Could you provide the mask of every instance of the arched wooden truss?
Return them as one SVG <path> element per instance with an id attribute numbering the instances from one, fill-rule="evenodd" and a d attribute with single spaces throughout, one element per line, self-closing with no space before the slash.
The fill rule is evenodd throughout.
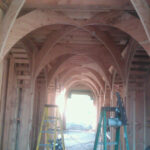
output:
<path id="1" fill-rule="evenodd" d="M 133 7 L 130 5 L 130 1 L 126 0 L 123 1 L 117 0 L 106 2 L 105 0 L 95 1 L 82 1 L 71 2 L 71 6 L 68 5 L 68 1 L 63 1 L 63 6 L 54 5 L 54 0 L 50 1 L 41 1 L 41 5 L 45 8 L 47 3 L 51 5 L 50 9 L 40 9 L 42 7 L 35 1 L 13 0 L 3 17 L 0 23 L 0 76 L 4 78 L 0 78 L 0 85 L 5 93 L 1 92 L 2 106 L 7 98 L 7 104 L 13 112 L 14 107 L 10 107 L 11 96 L 7 97 L 10 93 L 16 89 L 22 90 L 21 94 L 24 106 L 30 105 L 30 111 L 27 112 L 28 117 L 26 119 L 23 123 L 24 129 L 21 129 L 20 135 L 23 135 L 20 139 L 23 139 L 24 131 L 27 133 L 26 143 L 20 143 L 19 148 L 23 146 L 24 150 L 29 148 L 29 138 L 36 137 L 36 130 L 32 136 L 28 130 L 31 130 L 32 115 L 37 113 L 38 107 L 32 110 L 35 103 L 37 107 L 36 98 L 40 102 L 43 95 L 48 91 L 55 100 L 55 92 L 59 91 L 62 87 L 68 90 L 78 83 L 82 84 L 88 87 L 93 93 L 97 100 L 98 110 L 101 105 L 110 104 L 112 99 L 113 101 L 113 92 L 120 87 L 126 97 L 128 93 L 128 89 L 136 89 L 135 93 L 129 92 L 138 99 L 137 95 L 144 95 L 145 80 L 144 79 L 148 72 L 149 64 L 148 54 L 150 54 L 150 30 L 149 26 L 150 20 L 149 14 L 150 10 L 148 6 L 150 4 L 144 0 L 131 0 Z M 3 70 L 7 72 L 6 66 L 6 61 L 12 62 L 9 76 L 12 74 L 14 81 L 10 82 L 10 76 L 7 82 L 13 84 L 8 86 L 8 90 L 4 90 L 7 86 L 3 84 L 5 78 L 4 75 Z M 11 128 L 7 125 L 4 130 L 5 134 L 3 143 L 7 142 L 7 136 L 10 130 L 12 134 Z M 15 144 L 10 144 L 14 137 L 13 133 L 9 140 L 7 145 L 1 146 L 2 150 L 9 149 L 9 145 L 13 145 Z M 76 11 L 82 9 L 79 13 L 83 15 L 79 15 L 72 12 L 68 13 L 70 6 L 73 11 Z M 102 5 L 107 7 L 101 11 L 99 7 L 97 10 L 97 6 Z M 76 9 L 76 4 L 80 4 L 81 8 Z M 8 121 L 6 120 L 6 124 L 12 119 L 8 115 Z M 31 100 L 25 101 L 26 97 L 31 97 Z M 15 93 L 12 98 L 16 104 L 15 97 Z M 0 117 L 0 121 L 4 119 L 2 114 Z M 14 90 L 12 87 L 15 80 L 17 82 L 14 85 Z M 141 123 L 142 123 L 142 119 L 136 119 Z M 25 115 L 26 111 L 23 109 L 23 115 Z M 1 128 L 0 137 L 3 135 Z M 143 64 L 143 58 L 147 58 L 146 59 Z M 88 15 L 88 8 L 91 11 Z M 134 6 L 136 12 L 132 10 Z M 33 120 L 33 125 L 37 121 Z M 42 88 L 47 90 L 43 91 L 42 92 Z M 141 130 L 146 134 L 144 129 Z M 39 85 L 39 89 L 35 87 Z M 5 113 L 9 113 L 8 109 Z M 38 93 L 40 98 L 37 98 Z M 135 119 L 131 117 L 130 120 Z M 42 107 L 43 103 L 39 106 Z M 138 111 L 137 114 L 141 115 Z M 125 10 L 119 10 L 120 8 Z M 137 104 L 137 110 L 139 105 Z M 11 150 L 15 150 L 13 147 Z M 57 7 L 57 12 L 55 9 Z"/>

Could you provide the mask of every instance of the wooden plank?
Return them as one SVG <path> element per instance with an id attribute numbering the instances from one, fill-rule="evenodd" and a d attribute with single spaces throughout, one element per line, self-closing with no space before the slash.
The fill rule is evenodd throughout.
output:
<path id="1" fill-rule="evenodd" d="M 3 11 L 0 7 L 0 23 L 1 23 L 3 15 Z"/>
<path id="2" fill-rule="evenodd" d="M 13 48 L 10 50 L 14 53 L 18 53 L 22 52 L 26 53 L 26 50 L 22 48 Z"/>
<path id="3" fill-rule="evenodd" d="M 148 116 L 147 121 L 150 121 L 150 117 L 149 118 Z"/>
<path id="4" fill-rule="evenodd" d="M 129 72 L 131 73 L 129 74 L 134 75 L 145 75 L 146 73 L 147 72 L 136 71 L 138 70 L 133 70 Z"/>
<path id="5" fill-rule="evenodd" d="M 4 129 L 3 131 L 4 127 L 5 114 L 6 106 L 6 97 L 7 91 L 8 75 L 8 69 L 9 71 L 8 64 L 9 64 L 7 60 L 5 60 L 1 62 L 0 65 L 0 78 L 1 76 L 0 81 L 0 100 L 1 98 L 0 105 L 0 149 L 2 149 L 3 137 Z"/>
<path id="6" fill-rule="evenodd" d="M 18 144 L 17 149 L 20 150 L 20 149 L 25 150 L 29 150 L 29 140 L 30 132 L 29 125 L 31 124 L 31 120 L 29 119 L 31 114 L 30 115 L 31 111 L 31 104 L 30 91 L 32 89 L 28 88 L 24 88 L 26 89 L 23 89 L 22 94 L 22 101 L 21 106 L 20 119 L 19 117 L 21 125 L 20 126 L 18 138 L 17 141 L 18 139 Z"/>
<path id="7" fill-rule="evenodd" d="M 142 90 L 137 90 L 136 93 L 136 106 L 135 104 L 136 110 L 136 118 L 135 116 L 137 124 L 136 125 L 136 150 L 146 149 L 144 147 L 144 91 Z"/>
<path id="8" fill-rule="evenodd" d="M 137 61 L 144 62 L 150 62 L 149 59 L 143 58 L 134 58 L 134 61 L 139 62 Z"/>
<path id="9" fill-rule="evenodd" d="M 25 53 L 14 53 L 12 54 L 14 58 L 28 58 L 28 55 Z"/>
<path id="10" fill-rule="evenodd" d="M 30 86 L 30 84 L 28 83 L 18 83 L 17 87 L 20 88 L 29 88 Z"/>
<path id="11" fill-rule="evenodd" d="M 146 0 L 130 0 L 134 7 L 141 21 L 144 28 L 149 41 L 150 43 L 150 9 L 148 4 Z"/>
<path id="12" fill-rule="evenodd" d="M 59 1 L 57 4 L 55 0 L 48 0 L 40 1 L 40 4 L 38 1 L 34 0 L 28 0 L 25 5 L 25 8 L 43 8 L 47 8 L 54 11 L 63 11 L 71 13 L 72 11 L 76 14 L 77 14 L 81 12 L 95 12 L 108 11 L 112 9 L 115 10 L 113 9 L 121 10 L 119 9 L 125 10 L 123 9 L 132 10 L 131 8 L 132 7 L 126 4 L 128 4 L 127 2 L 129 1 L 112 0 L 114 1 L 96 0 L 93 1 L 89 0 L 83 0 L 69 1 L 59 0 Z"/>
<path id="13" fill-rule="evenodd" d="M 0 25 L 0 62 L 3 59 L 6 54 L 6 52 L 4 52 L 4 48 L 5 48 L 8 37 L 11 30 L 18 15 L 21 9 L 25 2 L 25 0 L 13 0 L 10 6 L 9 7 L 9 8 L 3 19 L 1 24 Z"/>
<path id="14" fill-rule="evenodd" d="M 17 93 L 16 82 L 16 78 L 14 70 L 14 61 L 12 58 L 10 61 L 9 73 L 8 82 L 7 94 L 6 103 L 5 119 L 4 126 L 4 130 L 3 145 L 2 150 L 8 149 L 6 150 L 12 149 L 10 150 L 15 150 L 15 146 L 16 140 L 15 142 L 16 134 L 16 121 L 17 115 L 16 117 L 17 107 L 17 99 L 18 101 Z"/>
<path id="15" fill-rule="evenodd" d="M 27 59 L 15 59 L 15 63 L 22 64 L 29 64 L 31 62 Z"/>
<path id="16" fill-rule="evenodd" d="M 20 66 L 16 65 L 15 67 L 17 71 L 30 71 L 30 69 L 28 65 L 26 64 L 23 66 L 22 66 L 18 65 Z"/>
<path id="17" fill-rule="evenodd" d="M 17 71 L 16 72 L 17 76 L 22 75 L 22 72 L 24 76 L 26 76 L 30 75 L 30 72 Z"/>
<path id="18" fill-rule="evenodd" d="M 31 79 L 31 76 L 29 75 L 18 75 L 17 78 L 19 80 L 27 80 Z"/>
<path id="19" fill-rule="evenodd" d="M 33 113 L 34 95 L 35 95 L 34 93 L 35 83 L 31 78 L 30 87 L 31 88 L 23 88 L 22 93 L 22 101 L 21 105 L 20 122 L 20 128 L 18 136 L 18 150 L 29 150 L 31 145 L 32 140 L 31 137 L 32 130 L 30 129 L 32 129 Z"/>
<path id="20" fill-rule="evenodd" d="M 6 11 L 8 8 L 8 4 L 5 3 L 1 0 L 0 3 L 0 9 L 4 11 Z"/>
<path id="21" fill-rule="evenodd" d="M 3 119 L 4 107 L 3 107 L 5 102 L 4 101 L 6 100 L 3 100 L 2 96 L 3 98 L 3 93 L 5 93 L 1 90 L 6 88 L 2 88 L 3 82 L 4 81 L 5 83 L 5 80 L 2 80 L 7 77 L 2 73 L 5 73 L 8 71 L 3 72 L 5 71 L 4 70 L 3 68 L 6 68 L 3 61 L 1 62 L 0 63 L 0 78 L 1 76 L 0 81 L 0 90 L 1 88 L 0 93 L 0 97 L 1 101 L 0 104 L 1 102 L 0 109 L 0 145 L 3 145 L 1 144 L 2 140 L 1 141 L 3 132 L 2 128 L 3 124 Z M 0 9 L 0 25 L 2 20 L 3 14 L 3 12 L 1 8 Z M 1 147 L 0 147 L 1 150 L 3 148 Z"/>
<path id="22" fill-rule="evenodd" d="M 97 40 L 99 40 L 105 47 L 108 52 L 112 58 L 113 62 L 112 60 L 112 65 L 116 67 L 116 68 L 123 80 L 124 80 L 125 76 L 125 73 L 123 68 L 125 68 L 125 63 L 121 55 L 121 49 L 119 49 L 119 48 L 110 37 L 110 35 L 102 31 L 97 28 L 89 28 L 90 30 L 94 32 L 95 38 L 97 38 Z"/>

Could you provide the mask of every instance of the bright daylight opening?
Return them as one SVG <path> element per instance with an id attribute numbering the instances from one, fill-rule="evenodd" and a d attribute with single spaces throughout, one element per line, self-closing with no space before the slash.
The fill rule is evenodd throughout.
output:
<path id="1" fill-rule="evenodd" d="M 69 97 L 67 101 L 66 114 L 66 129 L 75 130 L 90 130 L 95 128 L 96 122 L 96 109 L 94 105 L 93 101 L 90 96 L 86 95 L 84 95 L 72 94 L 70 99 Z"/>
<path id="2" fill-rule="evenodd" d="M 89 150 L 93 149 L 93 145 L 95 137 L 95 132 L 96 131 L 92 130 L 96 128 L 96 106 L 94 105 L 94 101 L 88 94 L 82 93 L 82 95 L 77 93 L 72 93 L 66 100 L 66 90 L 64 89 L 57 95 L 56 99 L 56 103 L 59 107 L 61 113 L 64 118 L 63 113 L 65 112 L 65 117 L 66 117 L 65 121 L 66 127 L 64 132 L 64 136 L 65 146 L 67 150 Z"/>

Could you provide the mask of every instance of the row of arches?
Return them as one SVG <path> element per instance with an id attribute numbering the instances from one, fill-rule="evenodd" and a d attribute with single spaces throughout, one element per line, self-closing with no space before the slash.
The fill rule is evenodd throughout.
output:
<path id="1" fill-rule="evenodd" d="M 136 118 L 134 113 L 140 114 L 139 113 L 144 110 L 145 104 L 143 104 L 141 110 L 138 110 L 140 103 L 137 92 L 144 96 L 145 80 L 142 81 L 143 86 L 136 84 L 140 74 L 140 78 L 145 77 L 145 73 L 147 73 L 149 66 L 141 73 L 141 68 L 137 65 L 142 64 L 142 56 L 138 57 L 138 52 L 144 51 L 144 57 L 149 57 L 147 53 L 149 53 L 149 43 L 140 21 L 137 17 L 123 11 L 114 11 L 99 13 L 88 19 L 71 19 L 62 13 L 46 10 L 41 10 L 37 9 L 18 17 L 10 31 L 8 38 L 1 46 L 0 57 L 0 61 L 4 61 L 4 68 L 7 75 L 3 81 L 3 89 L 1 111 L 2 124 L 3 128 L 1 130 L 1 149 L 13 150 L 17 148 L 22 150 L 26 149 L 31 150 L 35 148 L 38 131 L 42 115 L 42 111 L 44 103 L 55 103 L 56 99 L 56 95 L 65 89 L 69 90 L 75 85 L 79 83 L 87 86 L 92 91 L 96 101 L 97 111 L 99 113 L 101 106 L 115 106 L 115 91 L 119 91 L 123 97 L 127 99 L 125 102 L 127 106 L 130 110 L 128 115 L 130 116 L 129 120 L 131 124 L 130 130 L 135 130 L 129 138 L 135 140 L 129 145 L 133 146 L 133 142 L 137 146 L 137 150 L 143 149 L 146 144 L 138 145 L 140 138 L 137 141 L 134 139 L 136 126 L 132 119 L 139 121 L 141 125 L 141 129 L 137 132 L 138 136 L 143 130 L 142 141 L 145 137 L 147 128 L 142 125 L 143 121 L 144 120 Z M 128 94 L 134 96 L 138 99 L 137 108 L 136 110 L 132 110 L 133 97 L 128 98 Z M 36 33 L 38 33 L 40 38 L 36 37 Z M 147 117 L 144 113 L 141 116 Z M 145 63 L 149 64 L 149 60 Z M 137 58 L 139 60 L 133 60 Z M 48 29 L 43 32 L 46 28 Z M 79 36 L 76 35 L 77 32 Z"/>

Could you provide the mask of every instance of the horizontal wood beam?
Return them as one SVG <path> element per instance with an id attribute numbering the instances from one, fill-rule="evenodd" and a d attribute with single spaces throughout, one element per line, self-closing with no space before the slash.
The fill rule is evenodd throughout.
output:
<path id="1" fill-rule="evenodd" d="M 30 80 L 31 78 L 31 76 L 27 75 L 18 75 L 17 78 L 19 80 Z"/>
<path id="2" fill-rule="evenodd" d="M 28 56 L 26 53 L 14 53 L 12 54 L 14 58 L 26 58 L 27 60 Z"/>
<path id="3" fill-rule="evenodd" d="M 13 48 L 12 47 L 11 52 L 16 53 L 26 53 L 26 50 L 23 48 Z"/>
<path id="4" fill-rule="evenodd" d="M 15 59 L 14 62 L 20 64 L 29 64 L 31 62 L 27 59 L 23 59 L 19 58 L 21 59 Z"/>

